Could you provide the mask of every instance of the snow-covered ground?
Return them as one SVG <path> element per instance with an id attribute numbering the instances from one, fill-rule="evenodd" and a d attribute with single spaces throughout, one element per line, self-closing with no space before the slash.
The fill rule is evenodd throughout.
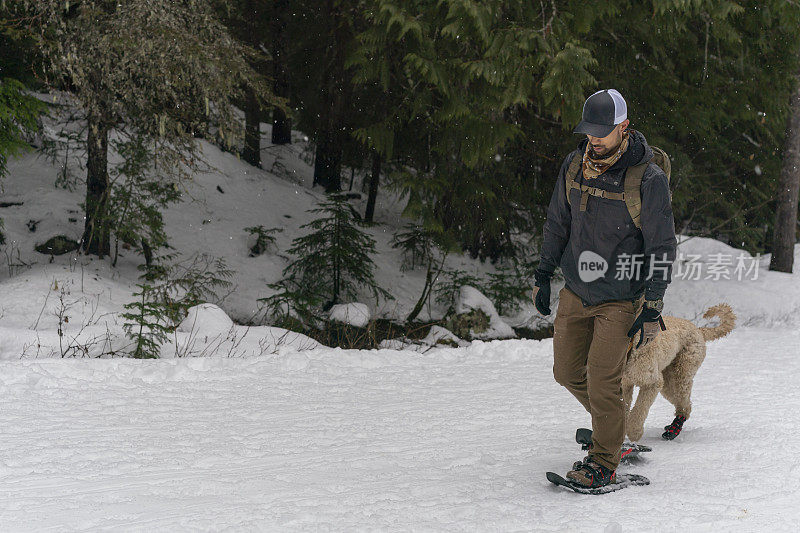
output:
<path id="1" fill-rule="evenodd" d="M 273 531 L 439 530 L 458 531 L 794 531 L 799 514 L 797 430 L 800 425 L 800 400 L 795 379 L 800 373 L 800 333 L 795 329 L 742 328 L 708 346 L 708 356 L 696 379 L 693 415 L 676 441 L 661 441 L 661 427 L 672 420 L 671 406 L 659 398 L 651 412 L 642 442 L 655 448 L 642 462 L 622 468 L 648 476 L 653 484 L 602 496 L 579 495 L 554 487 L 543 478 L 546 470 L 564 471 L 583 454 L 573 440 L 575 428 L 590 423 L 585 412 L 551 377 L 552 341 L 477 341 L 467 348 L 438 349 L 427 352 L 317 350 L 246 359 L 202 358 L 145 362 L 130 360 L 49 360 L 0 363 L 0 426 L 0 530 Z"/>

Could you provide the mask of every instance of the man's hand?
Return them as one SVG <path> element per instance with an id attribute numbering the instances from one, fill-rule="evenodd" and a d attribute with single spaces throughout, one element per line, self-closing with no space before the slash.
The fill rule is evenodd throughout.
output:
<path id="1" fill-rule="evenodd" d="M 637 332 L 641 332 L 640 342 L 636 345 L 637 350 L 641 346 L 645 346 L 655 338 L 661 330 L 660 312 L 654 309 L 645 306 L 635 320 L 633 325 L 628 332 L 628 337 L 634 338 Z"/>
<path id="2" fill-rule="evenodd" d="M 535 286 L 533 289 L 532 296 L 536 308 L 543 316 L 551 315 L 550 302 L 551 291 L 550 282 L 552 275 L 538 270 L 534 273 L 535 281 Z"/>

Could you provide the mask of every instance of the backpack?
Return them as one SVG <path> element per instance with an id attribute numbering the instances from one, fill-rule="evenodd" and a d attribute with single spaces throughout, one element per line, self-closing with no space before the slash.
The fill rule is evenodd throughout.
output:
<path id="1" fill-rule="evenodd" d="M 582 190 L 580 210 L 585 212 L 588 195 L 625 202 L 633 222 L 637 228 L 641 229 L 640 215 L 641 211 L 641 184 L 644 173 L 649 163 L 653 162 L 663 170 L 669 183 L 671 172 L 671 164 L 668 154 L 663 150 L 657 147 L 651 146 L 654 155 L 649 161 L 627 168 L 624 180 L 624 192 L 620 193 L 610 192 L 599 188 L 577 183 L 576 179 L 581 169 L 582 156 L 578 153 L 573 157 L 566 174 L 565 181 L 567 201 L 570 206 L 570 190 L 574 188 Z"/>

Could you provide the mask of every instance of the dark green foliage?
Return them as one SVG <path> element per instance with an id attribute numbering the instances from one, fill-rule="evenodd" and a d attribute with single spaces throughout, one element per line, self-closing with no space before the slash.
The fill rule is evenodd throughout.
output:
<path id="1" fill-rule="evenodd" d="M 426 269 L 426 277 L 422 292 L 415 306 L 406 318 L 406 322 L 414 321 L 427 301 L 429 303 L 430 297 L 444 268 L 444 264 L 448 254 L 457 248 L 454 238 L 439 227 L 435 226 L 427 228 L 416 224 L 408 224 L 403 231 L 395 235 L 392 240 L 392 246 L 397 249 L 401 249 L 403 254 L 403 263 L 400 270 L 409 270 L 423 265 Z"/>
<path id="2" fill-rule="evenodd" d="M 403 230 L 394 235 L 391 242 L 393 248 L 401 250 L 403 255 L 403 263 L 400 270 L 410 270 L 422 266 L 426 266 L 440 259 L 442 255 L 445 255 L 455 250 L 457 245 L 453 237 L 437 226 L 425 226 L 418 224 L 408 223 Z"/>
<path id="3" fill-rule="evenodd" d="M 45 104 L 32 96 L 26 94 L 24 85 L 20 82 L 11 78 L 0 77 L 0 179 L 7 175 L 7 158 L 30 148 L 23 135 L 37 128 L 37 120 L 39 116 L 45 109 Z"/>
<path id="4" fill-rule="evenodd" d="M 24 134 L 37 128 L 37 119 L 45 108 L 44 104 L 34 97 L 26 94 L 24 85 L 15 79 L 4 77 L 0 67 L 0 180 L 5 177 L 8 171 L 7 166 L 8 158 L 30 148 L 24 139 Z M 2 231 L 3 227 L 2 219 L 0 219 L 0 244 L 5 244 L 5 237 Z"/>
<path id="5" fill-rule="evenodd" d="M 518 268 L 499 268 L 496 272 L 490 273 L 483 277 L 478 277 L 460 270 L 445 271 L 442 275 L 443 279 L 436 290 L 436 302 L 449 307 L 446 314 L 450 314 L 456 297 L 462 286 L 468 285 L 476 288 L 492 302 L 500 315 L 509 314 L 519 310 L 521 303 L 530 299 L 530 284 L 525 273 Z"/>
<path id="6" fill-rule="evenodd" d="M 140 359 L 152 359 L 159 358 L 161 346 L 168 340 L 168 335 L 174 328 L 168 325 L 169 319 L 163 305 L 153 299 L 154 295 L 153 287 L 146 284 L 137 284 L 141 292 L 133 292 L 134 296 L 139 296 L 139 300 L 123 305 L 127 312 L 121 314 L 121 317 L 132 322 L 125 322 L 123 326 L 127 336 L 131 339 L 135 346 L 131 352 L 132 357 Z"/>
<path id="7" fill-rule="evenodd" d="M 374 239 L 361 229 L 365 224 L 355 218 L 344 196 L 333 194 L 309 212 L 320 214 L 320 218 L 300 227 L 308 228 L 311 232 L 294 240 L 288 252 L 297 258 L 284 269 L 284 279 L 269 286 L 278 293 L 263 300 L 269 313 L 274 316 L 300 314 L 302 319 L 309 318 L 314 309 L 328 309 L 337 302 L 357 299 L 359 288 L 369 291 L 375 299 L 391 297 L 388 292 L 378 286 L 373 277 L 374 265 L 371 256 L 376 253 Z"/>
<path id="8" fill-rule="evenodd" d="M 529 301 L 531 292 L 530 284 L 526 279 L 518 270 L 508 269 L 499 269 L 497 272 L 489 273 L 482 287 L 482 291 L 493 304 L 500 315 L 509 314 L 518 311 L 522 302 Z"/>
<path id="9" fill-rule="evenodd" d="M 455 298 L 462 286 L 467 285 L 472 286 L 480 290 L 483 283 L 483 279 L 458 269 L 445 271 L 442 275 L 442 279 L 436 290 L 436 302 L 440 304 L 448 307 L 448 312 L 444 314 L 449 314 L 452 310 Z"/>
<path id="10" fill-rule="evenodd" d="M 167 244 L 167 240 L 161 210 L 170 204 L 181 200 L 178 183 L 154 174 L 155 166 L 153 160 L 156 156 L 152 147 L 148 147 L 144 138 L 137 136 L 127 140 L 111 140 L 114 150 L 122 157 L 122 162 L 112 170 L 111 193 L 106 223 L 115 236 L 114 265 L 117 261 L 120 241 L 124 242 L 141 253 L 156 251 Z"/>
<path id="11" fill-rule="evenodd" d="M 256 237 L 256 241 L 250 249 L 250 257 L 255 257 L 263 254 L 271 247 L 275 247 L 275 233 L 282 232 L 284 228 L 273 228 L 267 229 L 262 225 L 244 228 L 244 231 Z"/>
<path id="12" fill-rule="evenodd" d="M 150 266 L 140 267 L 145 272 L 141 277 L 150 287 L 149 298 L 163 309 L 163 313 L 172 323 L 177 324 L 186 316 L 186 312 L 190 307 L 207 302 L 218 303 L 226 296 L 219 293 L 224 290 L 231 290 L 232 286 L 230 279 L 234 273 L 228 267 L 224 259 L 204 254 L 197 254 L 179 261 L 176 254 L 168 254 L 154 259 Z"/>
<path id="13" fill-rule="evenodd" d="M 490 318 L 482 309 L 473 309 L 465 313 L 459 314 L 451 314 L 444 322 L 444 327 L 455 335 L 461 339 L 471 340 L 474 333 L 478 334 L 487 331 L 490 325 Z"/>
<path id="14" fill-rule="evenodd" d="M 379 0 L 368 13 L 369 27 L 359 35 L 359 47 L 349 61 L 356 71 L 355 82 L 373 91 L 378 108 L 365 107 L 371 122 L 354 131 L 360 142 L 388 158 L 398 160 L 391 175 L 393 185 L 408 195 L 407 216 L 437 223 L 454 234 L 474 256 L 495 258 L 511 254 L 510 231 L 522 223 L 513 204 L 509 210 L 509 196 L 495 176 L 496 156 L 503 146 L 521 134 L 520 128 L 507 115 L 515 106 L 525 106 L 535 86 L 538 65 L 533 55 L 547 44 L 536 27 L 527 23 L 539 13 L 526 2 L 490 2 L 417 0 L 410 2 Z M 573 68 L 572 86 L 579 88 L 585 79 Z"/>

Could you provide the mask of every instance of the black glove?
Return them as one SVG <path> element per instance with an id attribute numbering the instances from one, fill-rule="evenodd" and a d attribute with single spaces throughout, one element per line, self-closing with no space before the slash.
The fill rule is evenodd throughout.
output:
<path id="1" fill-rule="evenodd" d="M 632 326 L 626 335 L 631 338 L 635 337 L 636 333 L 641 331 L 640 341 L 636 346 L 637 349 L 642 345 L 643 341 L 647 344 L 654 338 L 663 325 L 660 312 L 654 309 L 645 306 L 635 320 Z"/>
<path id="2" fill-rule="evenodd" d="M 534 286 L 539 287 L 535 297 L 535 307 L 541 314 L 546 316 L 551 314 L 550 303 L 551 291 L 551 287 L 550 283 L 552 274 L 537 270 L 534 273 L 535 282 Z"/>

